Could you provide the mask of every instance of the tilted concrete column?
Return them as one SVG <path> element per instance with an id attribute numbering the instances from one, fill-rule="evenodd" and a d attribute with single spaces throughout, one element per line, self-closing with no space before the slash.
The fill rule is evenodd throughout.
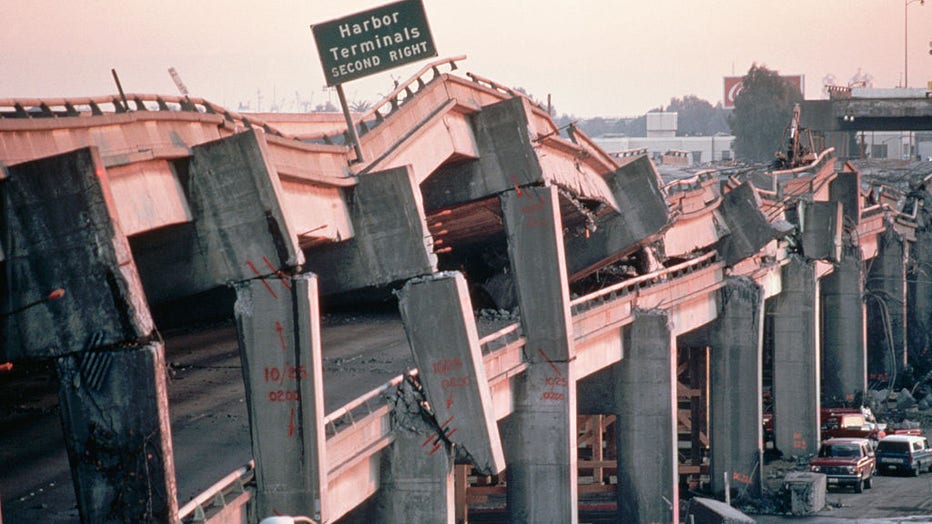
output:
<path id="1" fill-rule="evenodd" d="M 103 162 L 93 146 L 12 166 L 0 185 L 0 221 L 6 225 L 1 239 L 6 274 L 0 278 L 0 359 L 55 358 L 58 374 L 63 427 L 79 509 L 83 522 L 177 522 L 177 508 L 174 467 L 164 371 L 163 344 L 155 342 L 154 326 L 129 244 L 120 227 Z"/>
<path id="2" fill-rule="evenodd" d="M 407 337 L 419 371 L 418 377 L 431 407 L 423 413 L 394 409 L 394 416 L 406 418 L 396 425 L 396 438 L 390 452 L 390 463 L 383 470 L 389 473 L 383 485 L 381 521 L 402 523 L 413 522 L 453 522 L 454 514 L 450 449 L 454 450 L 458 459 L 473 463 L 479 471 L 488 474 L 497 474 L 506 468 L 466 280 L 460 273 L 448 272 L 410 280 L 399 293 L 399 305 Z M 417 409 L 421 404 L 410 402 Z"/>
<path id="3" fill-rule="evenodd" d="M 283 207 L 285 193 L 269 152 L 265 134 L 253 129 L 193 147 L 186 175 L 182 177 L 194 224 L 172 230 L 171 240 L 140 242 L 135 246 L 143 281 L 150 291 L 149 299 L 154 303 L 160 303 L 229 284 L 300 266 L 305 262 L 296 231 L 291 227 L 289 215 Z"/>
<path id="4" fill-rule="evenodd" d="M 796 255 L 790 255 L 788 264 L 782 268 L 782 291 L 774 300 L 772 324 L 773 328 L 773 361 L 774 422 L 775 444 L 785 455 L 805 455 L 817 452 L 820 442 L 820 423 L 819 419 L 820 395 L 820 376 L 819 295 L 814 263 Z"/>
<path id="5" fill-rule="evenodd" d="M 666 314 L 658 311 L 636 311 L 634 322 L 626 329 L 625 356 L 616 366 L 617 383 L 615 393 L 617 419 L 616 432 L 618 466 L 617 485 L 618 522 L 678 522 L 678 482 L 676 418 L 676 343 Z"/>
<path id="6" fill-rule="evenodd" d="M 658 232 L 669 223 L 669 209 L 662 190 L 662 181 L 654 165 L 647 156 L 641 156 L 603 177 L 611 190 L 619 209 L 619 214 L 612 213 L 598 219 L 596 231 L 574 232 L 567 235 L 565 242 L 569 272 L 574 275 L 584 274 L 594 270 L 609 261 L 629 255 L 633 245 Z"/>
<path id="7" fill-rule="evenodd" d="M 176 486 L 165 377 L 164 347 L 159 341 L 147 345 L 119 350 L 88 351 L 56 358 L 63 423 L 74 485 L 83 522 L 106 523 L 137 522 L 177 522 Z"/>
<path id="8" fill-rule="evenodd" d="M 762 436 L 761 398 L 762 394 L 762 335 L 764 304 L 762 289 L 752 280 L 731 276 L 719 293 L 719 318 L 712 327 L 710 440 L 711 456 L 710 470 L 712 491 L 718 495 L 724 492 L 724 473 L 728 476 L 731 487 L 741 491 L 746 489 L 753 497 L 761 494 Z"/>
<path id="9" fill-rule="evenodd" d="M 932 350 L 932 279 L 927 277 L 932 274 L 932 214 L 929 209 L 932 205 L 932 195 L 925 186 L 917 188 L 912 205 L 916 207 L 917 226 L 915 230 L 915 240 L 909 245 L 911 261 L 908 276 L 907 307 L 908 354 L 911 358 Z"/>
<path id="10" fill-rule="evenodd" d="M 409 165 L 382 171 L 357 175 L 358 182 L 353 189 L 350 213 L 355 235 L 348 240 L 314 248 L 314 256 L 307 261 L 307 266 L 320 277 L 322 295 L 388 283 L 435 272 L 437 259 L 433 252 L 433 240 L 426 224 L 421 195 L 416 176 Z"/>
<path id="11" fill-rule="evenodd" d="M 250 280 L 236 284 L 237 297 L 235 307 L 239 342 L 248 404 L 253 454 L 256 462 L 257 512 L 259 519 L 278 514 L 327 517 L 326 507 L 322 507 L 327 475 L 326 456 L 318 299 L 316 275 L 303 274 L 287 279 L 274 277 Z"/>
<path id="12" fill-rule="evenodd" d="M 845 246 L 841 261 L 835 265 L 833 272 L 822 279 L 820 290 L 822 306 L 822 383 L 823 397 L 827 403 L 852 402 L 856 396 L 866 390 L 866 358 L 863 289 L 860 249 L 856 246 Z"/>
<path id="13" fill-rule="evenodd" d="M 393 400 L 395 404 L 392 413 L 392 425 L 395 438 L 391 446 L 382 453 L 381 472 L 381 488 L 379 494 L 378 514 L 373 521 L 394 524 L 421 522 L 452 524 L 455 520 L 453 462 L 453 450 L 448 440 L 440 436 L 437 425 L 426 417 L 422 406 L 423 396 L 407 382 L 402 382 L 398 395 Z"/>
<path id="14" fill-rule="evenodd" d="M 577 475 L 576 388 L 569 296 L 557 188 L 548 187 L 525 187 L 503 193 L 501 199 L 511 265 L 518 297 L 522 327 L 526 340 L 525 352 L 529 366 L 515 393 L 515 411 L 503 429 L 507 467 L 507 501 L 511 522 L 558 523 L 577 523 Z"/>
<path id="15" fill-rule="evenodd" d="M 865 286 L 867 313 L 868 378 L 884 381 L 892 380 L 903 372 L 907 364 L 906 336 L 906 264 L 909 247 L 902 237 L 890 225 L 879 238 L 878 255 L 867 263 L 869 270 Z"/>
<path id="16" fill-rule="evenodd" d="M 417 364 L 419 380 L 423 386 L 435 420 L 445 438 L 456 443 L 457 458 L 470 461 L 482 473 L 488 475 L 497 474 L 506 468 L 497 423 L 495 417 L 467 283 L 463 275 L 457 272 L 447 272 L 410 280 L 399 293 L 399 303 L 406 334 Z"/>

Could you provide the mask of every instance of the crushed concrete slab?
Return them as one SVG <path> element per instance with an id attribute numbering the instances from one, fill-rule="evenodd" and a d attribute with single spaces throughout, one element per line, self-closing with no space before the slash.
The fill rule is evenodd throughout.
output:
<path id="1" fill-rule="evenodd" d="M 784 479 L 784 483 L 788 500 L 788 508 L 792 514 L 796 516 L 814 514 L 826 506 L 826 494 L 827 484 L 826 475 L 820 473 L 804 472 L 795 472 L 788 472 Z"/>
<path id="2" fill-rule="evenodd" d="M 698 497 L 691 499 L 688 510 L 686 521 L 696 524 L 753 524 L 755 520 L 737 509 L 717 500 Z"/>

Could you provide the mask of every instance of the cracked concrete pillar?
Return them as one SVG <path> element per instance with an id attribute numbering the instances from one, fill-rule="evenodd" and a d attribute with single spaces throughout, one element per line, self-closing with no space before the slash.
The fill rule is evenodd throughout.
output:
<path id="1" fill-rule="evenodd" d="M 711 404 L 710 439 L 711 457 L 710 470 L 712 493 L 719 494 L 724 492 L 724 474 L 728 476 L 731 487 L 739 492 L 746 490 L 751 496 L 761 496 L 761 473 L 763 444 L 761 403 L 762 391 L 762 350 L 764 301 L 762 289 L 752 280 L 742 277 L 729 277 L 719 293 L 719 318 L 711 328 Z"/>
<path id="2" fill-rule="evenodd" d="M 505 445 L 508 484 L 507 503 L 511 522 L 558 523 L 577 523 L 577 480 L 576 383 L 568 284 L 558 193 L 555 187 L 527 186 L 503 193 L 501 199 L 511 267 L 517 292 L 528 367 L 515 392 L 515 411 L 504 425 L 502 434 Z"/>
<path id="3" fill-rule="evenodd" d="M 634 321 L 625 331 L 625 357 L 616 365 L 615 410 L 617 414 L 616 435 L 618 462 L 617 484 L 618 522 L 652 522 L 677 523 L 679 502 L 677 458 L 676 409 L 676 343 L 667 314 L 662 312 L 636 310 Z"/>
<path id="4" fill-rule="evenodd" d="M 884 382 L 892 380 L 901 375 L 907 364 L 906 337 L 906 263 L 909 252 L 909 245 L 889 224 L 884 233 L 880 235 L 877 256 L 868 262 L 869 269 L 865 285 L 867 317 L 868 378 Z"/>
<path id="5" fill-rule="evenodd" d="M 483 474 L 492 475 L 506 469 L 499 431 L 493 407 L 467 285 L 465 278 L 459 272 L 447 272 L 410 280 L 399 293 L 399 305 L 406 334 L 419 371 L 419 377 L 437 423 L 443 425 L 443 431 L 455 445 L 457 460 L 470 462 Z"/>
<path id="6" fill-rule="evenodd" d="M 424 523 L 453 524 L 455 519 L 453 463 L 453 450 L 443 431 L 430 414 L 424 411 L 424 394 L 406 380 L 401 385 L 392 410 L 393 442 L 382 454 L 381 473 L 381 488 L 375 521 L 391 524 Z"/>
<path id="7" fill-rule="evenodd" d="M 775 445 L 786 455 L 805 455 L 817 452 L 820 442 L 820 347 L 819 324 L 820 311 L 818 287 L 814 263 L 798 255 L 790 255 L 789 263 L 782 268 L 782 292 L 774 298 L 773 317 L 773 376 Z"/>
<path id="8" fill-rule="evenodd" d="M 240 350 L 248 404 L 253 454 L 256 464 L 256 506 L 259 519 L 278 514 L 327 517 L 325 489 L 327 485 L 326 439 L 323 422 L 324 417 L 318 299 L 316 275 L 302 274 L 290 278 L 266 277 L 237 283 L 235 309 Z"/>
<path id="9" fill-rule="evenodd" d="M 907 305 L 908 353 L 910 357 L 928 358 L 929 352 L 932 348 L 932 281 L 929 277 L 932 273 L 932 212 L 926 204 L 932 204 L 932 195 L 927 188 L 928 182 L 912 191 L 904 210 L 915 210 L 917 226 L 915 230 L 915 239 L 909 246 L 910 252 Z"/>
<path id="10" fill-rule="evenodd" d="M 129 244 L 120 227 L 105 168 L 95 147 L 89 147 L 11 166 L 0 187 L 0 222 L 6 226 L 1 239 L 5 269 L 0 285 L 0 359 L 54 358 L 60 380 L 59 389 L 64 433 L 81 520 L 85 522 L 177 522 L 177 508 L 174 467 L 165 380 L 163 345 L 154 341 L 157 337 Z"/>
<path id="11" fill-rule="evenodd" d="M 106 523 L 135 522 L 177 522 L 176 486 L 165 376 L 164 345 L 154 342 L 129 348 L 92 350 L 56 358 L 56 366 L 60 381 L 59 390 L 63 423 L 74 485 L 83 522 Z"/>
<path id="12" fill-rule="evenodd" d="M 839 402 L 853 402 L 857 395 L 866 391 L 866 374 L 865 309 L 863 301 L 863 288 L 860 249 L 855 245 L 847 245 L 844 249 L 841 261 L 835 265 L 832 273 L 822 278 L 820 289 L 822 308 L 822 392 L 827 405 Z"/>

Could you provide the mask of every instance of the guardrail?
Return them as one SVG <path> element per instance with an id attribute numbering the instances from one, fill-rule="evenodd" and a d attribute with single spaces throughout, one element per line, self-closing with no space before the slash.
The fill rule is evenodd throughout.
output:
<path id="1" fill-rule="evenodd" d="M 207 522 L 206 511 L 213 507 L 225 507 L 227 503 L 226 499 L 229 495 L 234 493 L 238 495 L 245 492 L 245 485 L 253 480 L 255 469 L 255 462 L 251 459 L 247 464 L 225 476 L 180 508 L 178 512 L 178 520 L 184 522 Z"/>
<path id="2" fill-rule="evenodd" d="M 180 96 L 145 94 L 127 94 L 125 100 L 116 95 L 108 96 L 56 98 L 24 98 L 0 99 L 0 119 L 28 119 L 74 117 L 88 118 L 108 114 L 123 114 L 135 112 L 182 112 L 220 115 L 228 122 L 250 128 L 260 126 L 266 133 L 286 138 L 295 138 L 284 134 L 258 119 L 251 119 L 243 115 L 226 109 L 201 98 L 193 98 L 186 96 Z"/>
<path id="3" fill-rule="evenodd" d="M 717 253 L 713 251 L 696 258 L 670 267 L 665 269 L 620 282 L 576 299 L 570 302 L 571 311 L 574 316 L 578 314 L 603 304 L 628 296 L 640 289 L 665 282 L 672 278 L 678 277 L 709 266 L 717 261 Z"/>
<path id="4" fill-rule="evenodd" d="M 700 187 L 709 180 L 717 178 L 719 171 L 714 169 L 709 169 L 700 171 L 691 177 L 672 181 L 664 186 L 664 191 L 669 195 L 693 190 Z"/>
<path id="5" fill-rule="evenodd" d="M 646 155 L 648 152 L 648 148 L 642 147 L 643 148 L 638 148 L 619 151 L 614 152 L 610 152 L 609 155 L 614 158 L 624 158 L 636 156 Z"/>
<path id="6" fill-rule="evenodd" d="M 373 408 L 369 402 L 383 394 L 393 390 L 408 376 L 417 376 L 417 369 L 412 369 L 403 374 L 396 376 L 382 385 L 364 394 L 325 416 L 324 421 L 325 430 L 328 438 L 355 426 L 358 417 L 360 419 L 374 412 L 378 408 Z M 365 409 L 365 413 L 361 415 L 357 412 L 361 409 Z M 344 419 L 349 419 L 348 423 L 340 422 Z"/>
<path id="7" fill-rule="evenodd" d="M 824 163 L 830 160 L 834 161 L 834 147 L 823 150 L 814 161 L 808 164 L 791 169 L 772 171 L 770 176 L 775 176 L 791 174 L 795 177 L 801 173 L 810 171 L 822 167 Z"/>
<path id="8" fill-rule="evenodd" d="M 429 84 L 441 76 L 440 67 L 444 65 L 450 65 L 450 71 L 458 69 L 456 62 L 466 59 L 465 54 L 455 57 L 438 60 L 427 64 L 403 83 L 397 84 L 394 90 L 387 95 L 360 116 L 354 119 L 354 124 L 360 137 L 372 130 Z M 347 130 L 337 134 L 327 133 L 310 137 L 306 140 L 313 141 L 321 141 L 326 144 L 334 144 L 334 138 L 342 136 L 343 144 L 349 144 L 349 134 Z M 424 76 L 428 73 L 432 73 L 431 78 L 425 81 Z M 387 112 L 382 113 L 387 107 Z"/>
<path id="9" fill-rule="evenodd" d="M 480 338 L 479 343 L 481 350 L 483 356 L 488 355 L 500 349 L 505 347 L 521 338 L 520 329 L 520 324 L 516 322 L 484 337 Z"/>

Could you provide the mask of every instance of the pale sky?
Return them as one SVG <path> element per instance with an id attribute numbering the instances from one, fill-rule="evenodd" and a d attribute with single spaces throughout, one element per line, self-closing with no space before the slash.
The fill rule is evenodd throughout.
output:
<path id="1" fill-rule="evenodd" d="M 831 74 L 842 85 L 859 72 L 873 76 L 875 87 L 895 87 L 904 80 L 904 8 L 908 9 L 908 74 L 910 87 L 924 87 L 932 78 L 932 2 L 897 0 L 685 0 L 616 1 L 598 0 L 423 0 L 440 57 L 468 55 L 459 73 L 472 72 L 512 87 L 522 87 L 542 101 L 550 94 L 557 112 L 580 116 L 637 116 L 674 98 L 693 94 L 714 104 L 723 100 L 722 76 L 743 75 L 754 62 L 787 74 L 805 74 L 807 98 L 821 98 L 823 78 Z M 310 25 L 389 3 L 376 0 L 193 0 L 0 0 L 0 98 L 90 96 L 116 94 L 110 70 L 115 68 L 127 93 L 179 94 L 167 70 L 174 66 L 192 95 L 236 110 L 241 102 L 257 109 L 257 91 L 262 95 L 261 110 L 268 110 L 274 98 L 287 109 L 299 98 L 315 105 L 337 96 L 326 88 Z M 391 90 L 393 77 L 403 81 L 428 60 L 344 84 L 348 98 L 373 101 Z"/>

